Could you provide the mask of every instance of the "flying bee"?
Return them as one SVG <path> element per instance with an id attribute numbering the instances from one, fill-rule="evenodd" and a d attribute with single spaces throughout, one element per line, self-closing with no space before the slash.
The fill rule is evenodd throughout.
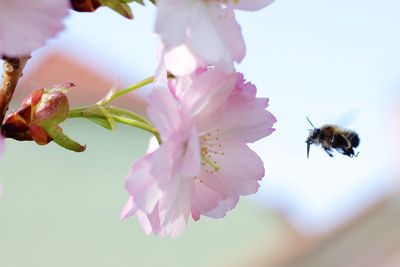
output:
<path id="1" fill-rule="evenodd" d="M 334 125 L 324 125 L 320 128 L 316 128 L 307 117 L 308 122 L 310 123 L 313 128 L 310 130 L 310 134 L 306 140 L 307 146 L 307 158 L 309 158 L 309 152 L 311 144 L 321 144 L 322 147 L 330 157 L 333 157 L 332 150 L 334 149 L 340 153 L 347 156 L 352 157 L 357 157 L 358 153 L 356 155 L 353 149 L 359 145 L 360 141 L 358 134 L 355 132 L 350 130 L 344 129 Z"/>

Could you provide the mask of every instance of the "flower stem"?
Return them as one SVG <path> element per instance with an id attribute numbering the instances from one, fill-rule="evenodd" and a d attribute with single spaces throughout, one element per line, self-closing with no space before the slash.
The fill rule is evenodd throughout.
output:
<path id="1" fill-rule="evenodd" d="M 118 122 L 131 126 L 145 130 L 153 134 L 157 139 L 160 143 L 160 137 L 158 132 L 157 129 L 150 125 L 146 123 L 145 123 L 135 120 L 126 117 L 115 115 L 113 115 L 113 119 Z"/>
<path id="2" fill-rule="evenodd" d="M 147 120 L 139 115 L 128 110 L 106 105 L 111 102 L 135 90 L 152 83 L 156 77 L 151 76 L 133 85 L 121 90 L 114 90 L 114 88 L 102 99 L 95 104 L 95 105 L 72 109 L 69 113 L 69 118 L 86 118 L 98 124 L 107 129 L 112 130 L 115 128 L 115 122 L 117 122 L 145 130 L 153 134 L 161 145 L 161 138 L 156 128 Z M 176 77 L 170 73 L 167 73 L 167 79 L 172 79 Z"/>
<path id="3" fill-rule="evenodd" d="M 0 126 L 4 119 L 5 115 L 7 111 L 14 92 L 20 77 L 22 76 L 22 72 L 25 65 L 30 56 L 24 56 L 26 57 L 14 58 L 10 58 L 4 57 L 4 62 L 3 79 L 2 84 L 0 90 Z"/>
<path id="4" fill-rule="evenodd" d="M 110 107 L 105 108 L 113 114 L 116 115 L 120 115 L 124 117 L 129 117 L 135 120 L 140 121 L 147 124 L 151 125 L 151 123 L 147 120 L 139 115 L 127 110 L 118 108 L 113 106 L 108 106 Z"/>
<path id="5" fill-rule="evenodd" d="M 111 102 L 124 95 L 142 87 L 152 83 L 154 80 L 154 76 L 152 76 L 140 81 L 140 82 L 128 87 L 127 88 L 116 91 L 114 94 L 107 99 L 101 102 L 102 105 L 105 105 Z"/>
<path id="6" fill-rule="evenodd" d="M 93 121 L 98 123 L 104 127 L 111 130 L 114 128 L 109 126 L 107 121 L 111 118 L 113 121 L 128 125 L 133 127 L 142 129 L 151 133 L 156 137 L 159 142 L 161 142 L 160 136 L 156 128 L 155 128 L 144 118 L 139 115 L 124 109 L 122 109 L 110 106 L 100 106 L 104 108 L 102 112 L 97 104 L 92 106 L 83 107 L 70 110 L 68 118 L 85 118 Z M 105 115 L 104 111 L 108 113 L 109 117 Z"/>

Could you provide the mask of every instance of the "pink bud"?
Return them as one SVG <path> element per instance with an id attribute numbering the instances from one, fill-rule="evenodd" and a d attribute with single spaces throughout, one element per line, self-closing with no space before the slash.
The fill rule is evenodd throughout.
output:
<path id="1" fill-rule="evenodd" d="M 69 104 L 67 96 L 63 92 L 59 91 L 52 91 L 43 94 L 40 99 L 36 106 L 33 106 L 33 110 L 32 123 L 44 127 L 56 125 L 64 121 L 68 117 L 69 111 Z"/>

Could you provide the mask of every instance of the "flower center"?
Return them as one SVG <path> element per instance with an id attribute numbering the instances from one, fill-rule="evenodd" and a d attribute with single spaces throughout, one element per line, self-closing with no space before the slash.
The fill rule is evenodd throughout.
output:
<path id="1" fill-rule="evenodd" d="M 224 153 L 222 150 L 222 145 L 220 141 L 220 135 L 221 129 L 216 129 L 211 131 L 204 135 L 200 136 L 201 152 L 201 157 L 202 163 L 201 161 L 202 166 L 206 168 L 206 172 L 210 174 L 219 171 L 220 167 L 217 161 L 215 156 L 219 155 L 223 157 Z"/>

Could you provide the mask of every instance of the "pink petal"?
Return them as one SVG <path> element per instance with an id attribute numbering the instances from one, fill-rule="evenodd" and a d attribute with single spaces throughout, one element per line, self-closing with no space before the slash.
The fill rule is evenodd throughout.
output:
<path id="1" fill-rule="evenodd" d="M 28 1 L 20 0 L 14 0 L 10 1 L 0 1 L 0 55 L 5 55 L 13 57 L 28 55 L 34 50 L 44 45 L 45 41 L 55 35 L 64 28 L 62 20 L 68 13 L 69 5 L 69 0 L 32 0 Z"/>
<path id="2" fill-rule="evenodd" d="M 216 127 L 222 130 L 221 135 L 225 138 L 241 140 L 247 143 L 256 141 L 271 134 L 274 130 L 273 125 L 276 121 L 276 119 L 270 112 L 265 109 L 268 105 L 268 99 L 256 98 L 255 96 L 256 90 L 255 86 L 249 83 L 241 83 L 236 85 L 236 87 L 229 97 L 227 103 L 224 108 L 219 114 L 219 116 L 215 123 Z M 241 74 L 238 77 L 238 81 L 242 82 Z"/>
<path id="3" fill-rule="evenodd" d="M 189 23 L 189 21 L 192 16 L 192 12 L 196 10 L 194 7 L 194 2 L 190 1 L 182 0 L 164 0 L 160 1 L 157 1 L 157 16 L 156 21 L 155 32 L 161 36 L 162 41 L 167 48 L 173 47 L 181 45 L 184 41 L 186 37 L 186 28 Z"/>
<path id="4" fill-rule="evenodd" d="M 195 189 L 194 194 L 192 199 L 192 203 L 191 210 L 193 220 L 198 220 L 201 214 L 205 214 L 203 213 L 214 210 L 225 197 L 221 194 L 219 192 L 215 191 L 204 185 L 204 183 L 199 181 L 201 180 L 196 176 L 195 183 Z"/>
<path id="5" fill-rule="evenodd" d="M 150 154 L 134 163 L 130 173 L 126 181 L 125 186 L 131 196 L 121 215 L 122 219 L 135 214 L 136 214 L 142 226 L 147 233 L 151 233 L 163 236 L 177 236 L 185 229 L 190 212 L 191 199 L 193 194 L 193 181 L 186 175 L 196 175 L 200 170 L 200 156 L 198 138 L 195 130 L 191 133 L 172 132 L 168 139 L 163 142 L 160 147 Z M 182 136 L 190 136 L 187 138 L 182 138 Z"/>
<path id="6" fill-rule="evenodd" d="M 125 182 L 125 187 L 132 197 L 131 201 L 134 205 L 136 209 L 139 209 L 146 212 L 151 212 L 154 208 L 158 200 L 162 197 L 162 192 L 157 182 L 157 178 L 153 177 L 152 171 L 153 159 L 154 154 L 159 151 L 154 152 L 134 162 Z M 158 163 L 163 165 L 163 162 Z"/>
<path id="7" fill-rule="evenodd" d="M 190 136 L 187 141 L 184 145 L 184 155 L 182 155 L 182 159 L 180 163 L 179 169 L 181 174 L 189 177 L 197 175 L 200 171 L 200 146 L 198 137 L 197 130 L 193 127 L 191 131 Z"/>
<path id="8" fill-rule="evenodd" d="M 233 11 L 229 9 L 224 9 L 226 10 L 222 10 L 220 16 L 218 16 L 218 22 L 215 26 L 218 28 L 218 32 L 220 36 L 232 57 L 237 63 L 241 62 L 245 55 L 245 43 L 242 34 L 240 26 L 236 20 L 235 15 Z"/>
<path id="9" fill-rule="evenodd" d="M 188 177 L 180 175 L 178 172 L 171 180 L 170 178 L 170 183 L 164 189 L 164 194 L 162 198 L 159 203 L 159 213 L 161 224 L 163 228 L 176 223 L 180 223 L 176 221 L 181 219 L 181 217 L 185 219 L 185 223 L 190 213 L 191 200 L 194 188 L 193 183 Z"/>
<path id="10" fill-rule="evenodd" d="M 206 67 L 211 65 L 226 72 L 234 72 L 234 62 L 240 62 L 243 58 L 245 54 L 245 46 L 240 26 L 236 21 L 235 16 L 231 8 L 223 8 L 220 3 L 211 1 L 193 1 L 171 0 L 165 0 L 158 3 L 158 15 L 156 25 L 156 31 L 160 36 L 163 46 L 163 57 L 165 61 L 166 68 L 174 74 L 179 76 L 188 74 L 193 72 L 199 67 Z M 176 25 L 176 27 L 171 27 L 171 25 Z"/>
<path id="11" fill-rule="evenodd" d="M 167 186 L 171 183 L 171 179 L 175 179 L 175 175 L 181 175 L 192 176 L 197 174 L 200 170 L 200 161 L 199 142 L 194 128 L 191 132 L 185 133 L 184 137 L 180 131 L 176 131 L 171 134 L 167 140 L 164 140 L 158 150 L 153 153 L 152 168 L 151 172 L 153 177 L 154 177 L 162 188 Z M 189 135 L 195 133 L 191 136 Z"/>
<path id="12" fill-rule="evenodd" d="M 164 225 L 162 225 L 159 208 L 156 206 L 152 213 L 147 214 L 139 211 L 137 214 L 138 220 L 146 234 L 154 234 L 160 236 L 178 237 L 186 228 L 187 222 L 187 216 L 182 215 L 178 216 L 175 220 L 166 222 Z"/>
<path id="13" fill-rule="evenodd" d="M 217 110 L 223 105 L 234 86 L 236 78 L 235 73 L 227 73 L 214 69 L 205 72 L 195 77 L 190 85 L 186 84 L 177 84 L 177 90 L 178 96 L 183 105 L 187 106 L 190 110 L 191 115 L 196 119 L 196 125 L 198 130 L 201 131 L 208 128 L 208 126 L 212 124 L 214 118 Z M 185 86 L 189 88 L 178 88 Z"/>
<path id="14" fill-rule="evenodd" d="M 120 220 L 125 219 L 134 215 L 138 210 L 133 200 L 133 198 L 134 197 L 130 196 L 123 209 L 120 214 Z"/>
<path id="15" fill-rule="evenodd" d="M 245 144 L 230 141 L 226 141 L 218 143 L 222 146 L 214 151 L 217 152 L 208 159 L 216 164 L 220 169 L 216 171 L 206 164 L 200 176 L 203 180 L 204 184 L 211 189 L 222 194 L 226 198 L 237 195 L 245 195 L 252 194 L 258 191 L 259 184 L 258 181 L 262 179 L 264 175 L 264 170 L 263 163 L 259 156 Z M 212 171 L 212 173 L 207 172 L 207 170 Z"/>
<path id="16" fill-rule="evenodd" d="M 162 235 L 163 230 L 160 224 L 158 205 L 157 205 L 151 213 L 146 213 L 139 211 L 137 214 L 138 219 L 146 234 L 151 234 Z"/>
<path id="17" fill-rule="evenodd" d="M 233 196 L 226 198 L 226 199 L 219 202 L 217 207 L 212 210 L 202 213 L 205 215 L 212 218 L 216 218 L 216 219 L 225 217 L 226 213 L 231 210 L 235 207 L 239 200 L 239 196 Z"/>
<path id="18" fill-rule="evenodd" d="M 165 50 L 164 57 L 165 64 L 167 69 L 168 70 L 177 76 L 184 75 L 188 74 L 194 71 L 197 67 L 199 59 L 197 59 L 193 53 L 189 49 L 186 44 L 183 44 L 178 46 L 170 48 Z"/>
<path id="19" fill-rule="evenodd" d="M 178 217 L 173 221 L 170 221 L 170 222 L 163 226 L 162 231 L 160 234 L 162 236 L 177 237 L 181 234 L 183 233 L 183 232 L 186 228 L 187 224 L 188 216 L 184 215 L 181 215 Z"/>
<path id="20" fill-rule="evenodd" d="M 160 213 L 157 206 L 152 213 L 148 214 L 141 212 L 137 213 L 138 220 L 146 234 L 154 234 L 160 236 L 177 237 L 186 229 L 187 223 L 187 216 L 182 215 L 178 216 L 175 220 L 169 221 L 163 225 L 161 225 Z"/>
<path id="21" fill-rule="evenodd" d="M 158 130 L 162 138 L 168 138 L 168 135 L 176 129 L 179 128 L 181 121 L 178 108 L 176 101 L 171 94 L 168 89 L 165 88 L 161 89 L 153 89 L 149 97 L 148 115 L 150 119 Z"/>
<path id="22" fill-rule="evenodd" d="M 158 66 L 156 70 L 154 81 L 154 86 L 157 88 L 163 88 L 168 87 L 168 82 L 167 71 L 166 66 L 163 57 L 163 55 Z"/>
<path id="23" fill-rule="evenodd" d="M 197 10 L 190 22 L 190 44 L 193 48 L 196 54 L 205 60 L 208 64 L 212 64 L 219 61 L 222 58 L 229 56 L 225 48 L 225 45 L 216 27 L 219 22 L 217 18 L 220 16 L 221 10 L 218 4 L 210 4 L 200 1 L 196 6 Z"/>
<path id="24" fill-rule="evenodd" d="M 238 9 L 250 11 L 255 11 L 261 9 L 270 4 L 275 0 L 241 0 L 239 1 L 228 1 L 228 2 L 227 6 L 234 9 Z"/>

